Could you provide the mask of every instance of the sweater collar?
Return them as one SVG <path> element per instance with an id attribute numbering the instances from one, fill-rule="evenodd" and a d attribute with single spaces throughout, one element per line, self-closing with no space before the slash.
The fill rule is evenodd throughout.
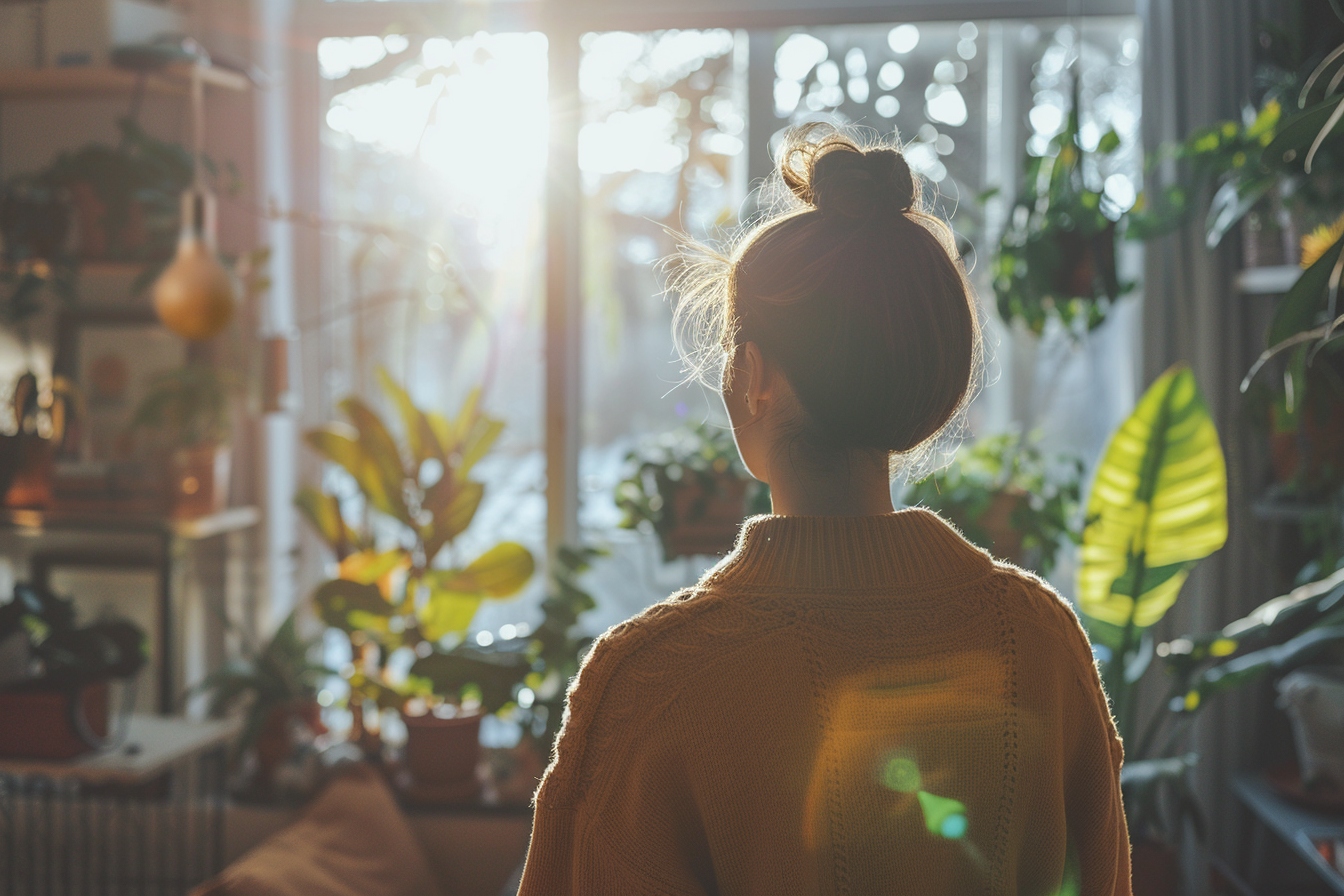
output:
<path id="1" fill-rule="evenodd" d="M 992 568 L 992 558 L 971 544 L 938 515 L 923 508 L 910 508 L 880 516 L 830 517 L 761 515 L 747 520 L 740 532 L 735 550 L 706 575 L 704 583 L 835 590 L 952 585 L 984 575 Z"/>

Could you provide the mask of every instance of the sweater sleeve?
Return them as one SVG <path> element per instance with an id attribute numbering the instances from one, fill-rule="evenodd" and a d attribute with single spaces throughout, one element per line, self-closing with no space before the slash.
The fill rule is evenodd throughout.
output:
<path id="1" fill-rule="evenodd" d="M 1078 720 L 1075 745 L 1069 766 L 1065 770 L 1065 799 L 1069 837 L 1081 877 L 1079 892 L 1101 896 L 1131 896 L 1130 846 L 1119 778 L 1124 746 L 1117 732 L 1087 637 L 1073 611 L 1056 598 L 1060 608 L 1064 639 L 1071 645 L 1070 655 L 1074 666 L 1063 684 L 1071 699 L 1068 715 Z"/>
<path id="2" fill-rule="evenodd" d="M 635 634 L 612 632 L 597 642 L 569 693 L 564 724 L 552 760 L 536 796 L 533 829 L 519 896 L 662 894 L 669 896 L 701 896 L 713 889 L 708 853 L 675 735 L 675 695 L 657 677 L 640 675 L 651 648 L 641 643 L 639 663 L 629 659 Z"/>

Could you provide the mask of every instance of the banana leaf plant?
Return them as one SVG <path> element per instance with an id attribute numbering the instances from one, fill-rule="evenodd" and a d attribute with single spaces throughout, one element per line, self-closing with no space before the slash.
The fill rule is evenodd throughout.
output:
<path id="1" fill-rule="evenodd" d="M 1221 548 L 1228 537 L 1226 467 L 1216 429 L 1189 367 L 1177 364 L 1158 378 L 1112 436 L 1099 463 L 1087 504 L 1078 578 L 1078 602 L 1087 629 L 1102 658 L 1101 672 L 1121 736 L 1128 750 L 1127 775 L 1132 782 L 1154 777 L 1184 784 L 1187 762 L 1165 762 L 1161 770 L 1142 765 L 1141 759 L 1179 759 L 1171 753 L 1151 758 L 1136 748 L 1139 685 L 1155 653 L 1151 630 L 1174 604 L 1189 573 L 1200 560 Z M 1137 828 L 1145 825 L 1143 818 L 1130 818 Z M 1139 814 L 1141 806 L 1131 806 L 1131 814 Z"/>
<path id="2" fill-rule="evenodd" d="M 454 419 L 416 406 L 405 389 L 380 369 L 378 382 L 400 419 L 401 440 L 371 406 L 353 396 L 339 404 L 349 422 L 334 422 L 306 432 L 306 442 L 324 458 L 347 472 L 364 500 L 363 520 L 351 524 L 338 497 L 307 486 L 297 494 L 296 505 L 339 560 L 338 576 L 318 586 L 312 597 L 321 620 L 349 635 L 355 660 L 347 674 L 353 697 L 374 700 L 381 708 L 400 708 L 411 695 L 434 701 L 459 699 L 460 694 L 435 690 L 428 679 L 416 675 L 400 682 L 389 676 L 387 662 L 393 651 L 407 647 L 421 656 L 452 648 L 466 633 L 482 601 L 511 597 L 523 588 L 534 574 L 534 558 L 524 545 L 503 541 L 465 564 L 453 552 L 454 541 L 469 528 L 484 495 L 484 486 L 469 475 L 498 439 L 504 424 L 481 411 L 478 390 L 471 393 Z M 373 535 L 371 516 L 394 522 L 398 540 L 381 545 Z"/>

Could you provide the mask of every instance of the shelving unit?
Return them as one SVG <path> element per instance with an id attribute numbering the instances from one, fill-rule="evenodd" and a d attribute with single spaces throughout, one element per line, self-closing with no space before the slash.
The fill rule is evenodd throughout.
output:
<path id="1" fill-rule="evenodd" d="M 28 99 L 130 94 L 143 79 L 146 91 L 161 95 L 187 96 L 190 90 L 192 67 L 188 65 L 175 65 L 156 73 L 144 74 L 112 67 L 59 67 L 0 69 L 0 100 Z M 201 79 L 206 86 L 236 91 L 247 90 L 251 85 L 250 79 L 243 73 L 211 66 L 200 66 Z"/>

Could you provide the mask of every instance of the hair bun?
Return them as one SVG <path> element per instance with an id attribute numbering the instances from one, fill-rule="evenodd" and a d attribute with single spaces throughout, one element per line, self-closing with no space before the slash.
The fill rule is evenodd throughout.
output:
<path id="1" fill-rule="evenodd" d="M 899 215 L 914 209 L 919 197 L 917 183 L 903 155 L 897 149 L 880 147 L 864 150 L 848 137 L 840 134 L 831 134 L 820 140 L 812 139 L 814 128 L 802 128 L 791 141 L 781 159 L 780 170 L 785 183 L 800 200 L 827 216 L 857 221 L 867 220 L 879 214 Z"/>

